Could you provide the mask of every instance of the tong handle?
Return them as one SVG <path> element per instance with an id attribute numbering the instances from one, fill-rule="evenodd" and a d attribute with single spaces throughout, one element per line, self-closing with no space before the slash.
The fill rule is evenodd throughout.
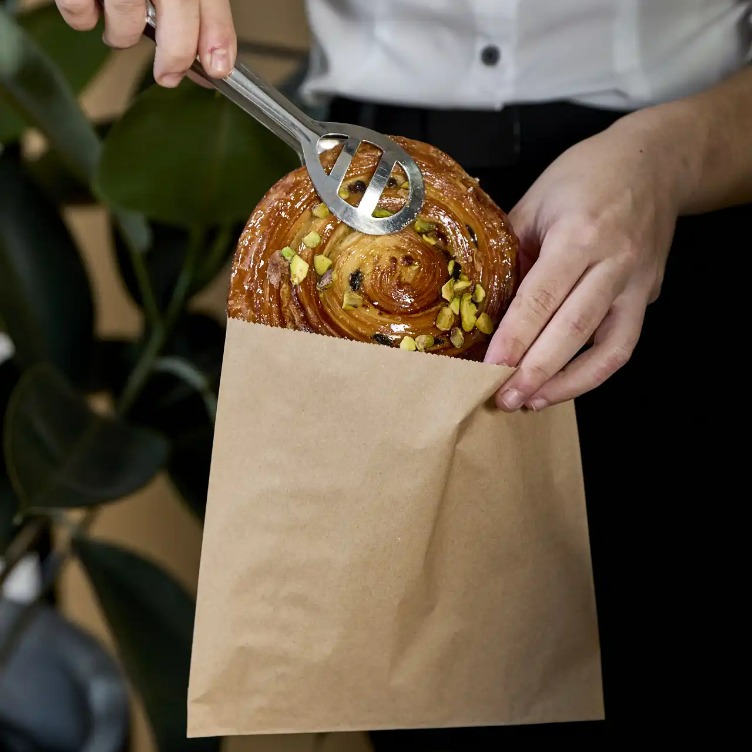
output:
<path id="1" fill-rule="evenodd" d="M 236 65 L 228 76 L 222 79 L 213 78 L 207 74 L 197 57 L 191 66 L 191 70 L 247 113 L 253 117 L 293 148 L 303 161 L 303 143 L 316 143 L 324 133 L 323 127 L 303 112 L 278 90 L 249 68 L 240 64 Z M 146 23 L 143 34 L 156 43 L 157 15 L 153 3 L 147 0 Z"/>

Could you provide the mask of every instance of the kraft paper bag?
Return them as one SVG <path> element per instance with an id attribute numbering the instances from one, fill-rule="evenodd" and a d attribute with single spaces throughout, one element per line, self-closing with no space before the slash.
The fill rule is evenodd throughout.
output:
<path id="1" fill-rule="evenodd" d="M 220 390 L 201 562 L 189 692 L 188 735 L 194 736 L 543 723 L 602 719 L 603 711 L 599 646 L 578 438 L 572 403 L 536 413 L 503 414 L 490 399 L 513 369 L 229 320 Z"/>

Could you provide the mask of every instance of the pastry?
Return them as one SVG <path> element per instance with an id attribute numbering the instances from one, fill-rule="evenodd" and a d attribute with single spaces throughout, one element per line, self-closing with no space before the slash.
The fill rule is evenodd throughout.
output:
<path id="1" fill-rule="evenodd" d="M 517 281 L 517 239 L 506 215 L 454 160 L 430 144 L 394 137 L 416 161 L 424 177 L 426 197 L 418 219 L 398 233 L 377 236 L 358 233 L 342 223 L 320 201 L 304 167 L 291 172 L 275 184 L 260 201 L 242 233 L 233 263 L 227 310 L 230 317 L 258 323 L 391 346 L 476 359 L 482 358 L 489 340 L 511 300 Z M 380 152 L 366 144 L 358 150 L 343 181 L 340 195 L 354 205 L 359 201 L 376 166 Z M 373 215 L 398 211 L 407 194 L 404 172 L 397 165 Z M 340 147 L 322 156 L 326 170 L 334 163 Z"/>

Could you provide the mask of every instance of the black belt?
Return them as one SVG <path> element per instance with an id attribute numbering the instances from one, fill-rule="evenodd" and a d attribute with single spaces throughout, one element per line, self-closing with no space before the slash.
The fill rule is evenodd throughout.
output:
<path id="1" fill-rule="evenodd" d="M 625 113 L 562 102 L 535 104 L 509 105 L 497 111 L 457 109 L 435 109 L 371 103 L 347 98 L 337 98 L 331 103 L 329 117 L 332 121 L 357 123 L 391 135 L 400 135 L 429 143 L 449 154 L 466 168 L 480 167 L 491 168 L 516 166 L 524 160 L 547 163 L 571 145 L 608 127 Z"/>

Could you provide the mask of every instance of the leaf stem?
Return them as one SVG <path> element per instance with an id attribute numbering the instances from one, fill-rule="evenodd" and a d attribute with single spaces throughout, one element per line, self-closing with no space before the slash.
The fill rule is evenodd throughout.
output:
<path id="1" fill-rule="evenodd" d="M 190 296 L 193 280 L 196 273 L 200 252 L 204 245 L 206 234 L 204 228 L 195 228 L 191 230 L 187 254 L 179 275 L 164 317 L 156 323 L 147 336 L 146 343 L 137 362 L 126 383 L 117 405 L 118 415 L 125 415 L 133 406 L 145 385 L 156 361 L 179 319 Z"/>

